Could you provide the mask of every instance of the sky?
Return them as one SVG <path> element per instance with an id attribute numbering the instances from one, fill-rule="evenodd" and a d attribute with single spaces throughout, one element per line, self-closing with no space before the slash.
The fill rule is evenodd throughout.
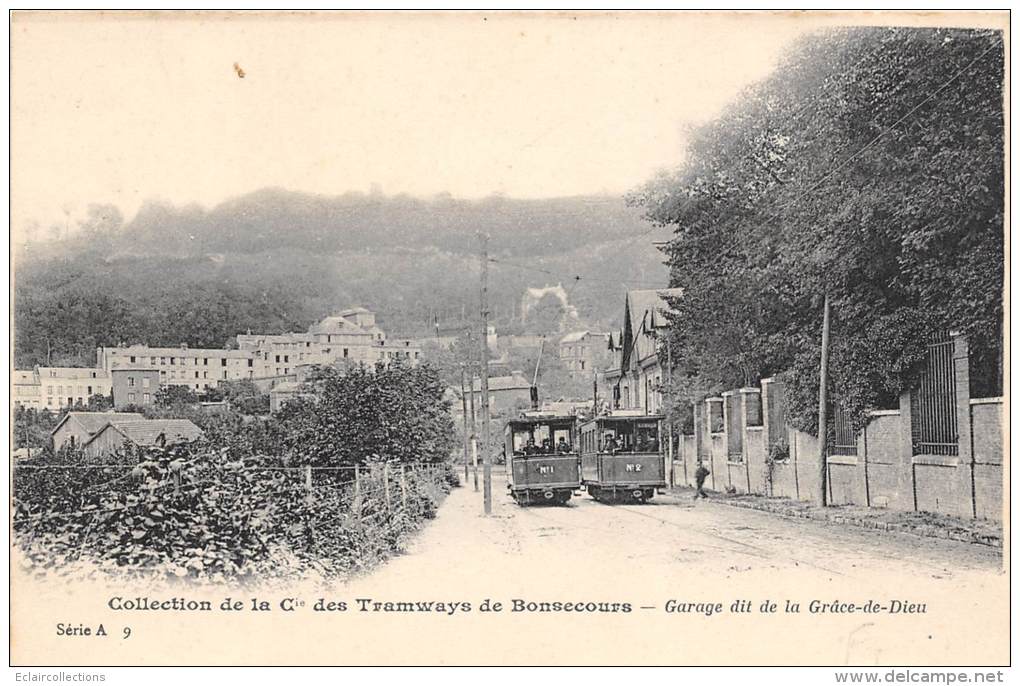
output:
<path id="1" fill-rule="evenodd" d="M 267 186 L 327 194 L 370 190 L 426 196 L 442 192 L 469 199 L 499 193 L 521 198 L 629 191 L 661 169 L 681 164 L 686 130 L 713 117 L 747 85 L 768 75 L 787 44 L 811 26 L 770 14 L 510 15 L 461 15 L 197 16 L 16 14 L 12 25 L 11 228 L 35 221 L 42 225 L 82 216 L 90 203 L 115 203 L 129 220 L 146 199 L 207 206 Z"/>

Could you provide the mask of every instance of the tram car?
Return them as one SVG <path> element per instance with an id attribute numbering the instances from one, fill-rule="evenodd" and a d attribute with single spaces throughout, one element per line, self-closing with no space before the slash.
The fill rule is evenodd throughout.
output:
<path id="1" fill-rule="evenodd" d="M 624 498 L 643 503 L 654 497 L 656 489 L 666 486 L 662 433 L 662 415 L 605 415 L 580 424 L 581 477 L 588 494 L 598 501 L 613 501 Z"/>
<path id="2" fill-rule="evenodd" d="M 535 503 L 565 504 L 580 487 L 579 454 L 577 448 L 576 418 L 572 416 L 560 416 L 535 412 L 525 412 L 517 419 L 508 421 L 505 428 L 505 450 L 510 494 L 519 505 L 527 505 Z"/>

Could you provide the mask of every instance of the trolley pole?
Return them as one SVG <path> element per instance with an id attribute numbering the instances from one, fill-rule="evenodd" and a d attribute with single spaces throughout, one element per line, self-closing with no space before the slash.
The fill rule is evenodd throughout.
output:
<path id="1" fill-rule="evenodd" d="M 492 510 L 492 488 L 490 431 L 488 377 L 488 358 L 487 335 L 489 313 L 488 308 L 488 253 L 487 249 L 488 235 L 482 232 L 481 237 L 481 272 L 480 309 L 481 330 L 480 335 L 480 349 L 481 411 L 483 446 L 483 491 L 484 513 L 489 516 Z"/>
<path id="2" fill-rule="evenodd" d="M 818 501 L 822 507 L 827 505 L 827 399 L 828 354 L 830 323 L 830 300 L 827 292 L 824 298 L 823 322 L 821 348 L 818 427 L 819 465 L 820 473 Z"/>

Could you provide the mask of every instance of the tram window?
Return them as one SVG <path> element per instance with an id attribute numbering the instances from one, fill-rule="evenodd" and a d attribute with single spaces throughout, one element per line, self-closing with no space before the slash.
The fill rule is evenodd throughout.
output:
<path id="1" fill-rule="evenodd" d="M 533 426 L 533 433 L 535 444 L 541 452 L 553 452 L 553 445 L 552 441 L 551 430 L 549 426 L 543 424 Z"/>
<path id="2" fill-rule="evenodd" d="M 524 454 L 528 442 L 532 437 L 531 431 L 525 430 L 519 430 L 514 432 L 513 437 L 513 451 L 515 455 Z"/>
<path id="3" fill-rule="evenodd" d="M 636 449 L 640 452 L 658 452 L 658 443 L 657 428 L 655 424 L 649 423 L 643 423 L 637 425 Z"/>
<path id="4" fill-rule="evenodd" d="M 557 429 L 553 431 L 553 445 L 556 452 L 569 452 L 572 450 L 571 439 L 571 433 L 569 429 Z"/>

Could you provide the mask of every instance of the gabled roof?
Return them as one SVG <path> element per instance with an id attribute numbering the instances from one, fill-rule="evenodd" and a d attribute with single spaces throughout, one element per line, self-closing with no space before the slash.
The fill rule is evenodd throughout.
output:
<path id="1" fill-rule="evenodd" d="M 198 439 L 203 435 L 202 430 L 189 420 L 185 419 L 142 419 L 133 421 L 117 422 L 109 422 L 86 442 L 85 446 L 90 444 L 106 431 L 115 431 L 123 436 L 127 440 L 139 446 L 153 446 L 157 444 L 157 439 L 161 434 L 165 436 L 167 445 Z"/>
<path id="2" fill-rule="evenodd" d="M 68 421 L 72 419 L 76 420 L 90 435 L 94 435 L 109 423 L 115 423 L 123 421 L 141 420 L 145 417 L 138 413 L 116 412 L 68 412 L 50 433 L 52 435 Z"/>
<path id="3" fill-rule="evenodd" d="M 671 308 L 665 298 L 682 296 L 684 289 L 676 288 L 652 290 L 632 290 L 627 293 L 627 302 L 628 314 L 632 319 L 632 325 L 637 329 L 646 313 L 651 313 L 645 327 L 654 328 L 659 328 L 667 325 L 667 321 L 662 311 L 667 311 Z"/>
<path id="4" fill-rule="evenodd" d="M 581 340 L 591 332 L 588 331 L 581 331 L 577 332 L 572 332 L 565 335 L 561 338 L 560 343 L 564 344 L 577 342 Z"/>
<path id="5" fill-rule="evenodd" d="M 629 368 L 632 354 L 636 346 L 636 342 L 640 333 L 651 334 L 654 330 L 669 325 L 664 313 L 670 309 L 666 297 L 681 297 L 684 289 L 676 288 L 661 289 L 628 291 L 625 302 L 624 328 L 621 343 L 623 350 L 622 368 Z"/>
<path id="6" fill-rule="evenodd" d="M 339 315 L 327 317 L 313 325 L 309 328 L 308 333 L 315 334 L 342 333 L 363 334 L 368 334 L 363 328 Z"/>

